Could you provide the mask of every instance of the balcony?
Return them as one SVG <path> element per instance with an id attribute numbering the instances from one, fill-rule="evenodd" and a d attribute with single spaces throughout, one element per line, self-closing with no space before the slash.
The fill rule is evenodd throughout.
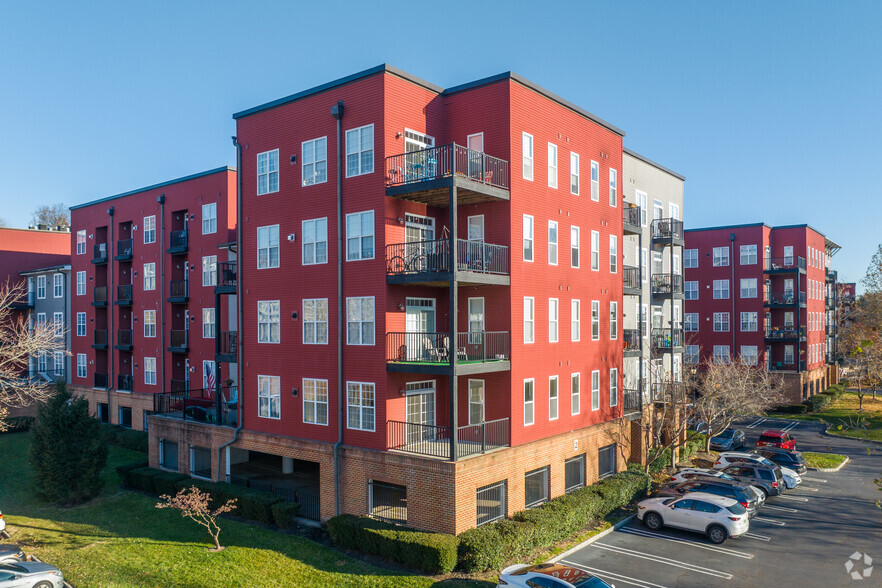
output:
<path id="1" fill-rule="evenodd" d="M 635 205 L 628 203 L 624 203 L 623 214 L 623 233 L 626 235 L 640 235 L 642 232 L 642 224 L 641 219 L 642 213 L 642 209 Z"/>
<path id="2" fill-rule="evenodd" d="M 771 308 L 786 308 L 798 306 L 802 308 L 806 308 L 806 296 L 805 292 L 783 291 L 785 292 L 766 292 L 764 296 L 764 307 Z"/>
<path id="3" fill-rule="evenodd" d="M 125 374 L 118 374 L 118 382 L 117 389 L 124 391 L 133 391 L 133 376 Z"/>
<path id="4" fill-rule="evenodd" d="M 226 262 L 217 262 L 217 282 L 215 288 L 215 294 L 235 294 L 237 289 L 237 262 L 233 261 Z"/>
<path id="5" fill-rule="evenodd" d="M 651 384 L 651 397 L 653 402 L 663 403 L 667 404 L 674 403 L 684 403 L 687 401 L 684 384 L 681 382 L 675 382 L 669 381 L 667 382 L 659 382 Z"/>
<path id="6" fill-rule="evenodd" d="M 94 388 L 107 389 L 108 387 L 108 373 L 97 373 L 97 371 L 94 375 Z"/>
<path id="7" fill-rule="evenodd" d="M 237 360 L 237 331 L 223 331 L 219 333 L 219 348 L 216 360 L 220 362 L 235 363 Z"/>
<path id="8" fill-rule="evenodd" d="M 825 299 L 825 309 L 828 310 L 835 310 L 836 306 L 836 300 L 831 296 L 826 296 Z"/>
<path id="9" fill-rule="evenodd" d="M 806 334 L 804 328 L 786 327 L 766 327 L 764 337 L 766 342 L 774 342 L 778 341 L 795 342 L 806 341 Z"/>
<path id="10" fill-rule="evenodd" d="M 642 355 L 642 342 L 639 331 L 638 329 L 623 329 L 623 343 L 624 347 L 623 349 L 625 357 L 632 356 L 634 357 Z"/>
<path id="11" fill-rule="evenodd" d="M 497 200 L 510 200 L 509 162 L 454 143 L 387 157 L 385 162 L 386 176 L 386 195 L 423 203 L 432 206 L 448 206 L 450 202 L 450 188 L 455 186 L 457 190 L 457 204 L 462 205 Z"/>
<path id="12" fill-rule="evenodd" d="M 133 330 L 117 330 L 117 344 L 115 345 L 115 349 L 127 351 L 132 351 L 133 347 Z"/>
<path id="13" fill-rule="evenodd" d="M 170 382 L 170 390 L 172 394 L 188 393 L 189 389 L 189 380 L 184 380 L 172 379 Z"/>
<path id="14" fill-rule="evenodd" d="M 829 268 L 826 268 L 825 272 L 826 280 L 829 283 L 835 283 L 837 280 L 838 275 L 837 272 Z"/>
<path id="15" fill-rule="evenodd" d="M 671 298 L 684 299 L 684 281 L 682 275 L 666 273 L 667 274 L 653 274 L 650 278 L 650 285 L 653 298 L 658 298 L 667 299 Z"/>
<path id="16" fill-rule="evenodd" d="M 452 356 L 448 332 L 391 332 L 386 334 L 387 364 L 387 371 L 396 372 L 430 374 L 449 374 Z M 509 332 L 480 332 L 457 333 L 456 359 L 457 363 L 456 375 L 462 375 L 506 371 L 510 370 Z"/>
<path id="17" fill-rule="evenodd" d="M 212 425 L 236 427 L 236 394 L 233 388 L 221 388 L 221 399 L 231 398 L 231 401 L 224 401 L 217 403 L 214 398 L 196 396 L 202 392 L 187 390 L 187 381 L 172 380 L 172 393 L 153 395 L 154 407 L 154 413 L 181 420 L 188 420 Z"/>
<path id="18" fill-rule="evenodd" d="M 806 370 L 806 364 L 805 360 L 800 360 L 797 364 L 793 361 L 775 362 L 768 363 L 767 367 L 768 371 L 783 372 L 802 372 Z"/>
<path id="19" fill-rule="evenodd" d="M 118 261 L 130 261 L 133 257 L 133 239 L 125 239 L 117 241 L 117 247 L 114 259 Z"/>
<path id="20" fill-rule="evenodd" d="M 170 333 L 170 344 L 167 350 L 173 353 L 186 353 L 189 351 L 188 344 L 188 340 L 189 330 L 172 330 Z"/>
<path id="21" fill-rule="evenodd" d="M 640 268 L 625 265 L 623 268 L 623 291 L 625 295 L 629 295 L 642 296 L 642 285 L 640 277 Z"/>
<path id="22" fill-rule="evenodd" d="M 11 309 L 22 310 L 34 309 L 35 299 L 35 292 L 28 292 L 22 295 L 11 303 L 10 305 Z"/>
<path id="23" fill-rule="evenodd" d="M 794 257 L 780 257 L 778 258 L 764 257 L 763 272 L 769 274 L 776 274 L 799 273 L 804 274 L 806 271 L 806 262 L 804 257 Z"/>
<path id="24" fill-rule="evenodd" d="M 108 331 L 105 329 L 101 330 L 95 330 L 94 335 L 92 347 L 93 349 L 97 349 L 106 350 L 108 347 Z"/>
<path id="25" fill-rule="evenodd" d="M 176 304 L 184 304 L 188 302 L 189 298 L 189 280 L 176 280 L 169 283 L 169 295 L 168 302 Z"/>
<path id="26" fill-rule="evenodd" d="M 93 300 L 91 305 L 97 307 L 107 307 L 107 286 L 97 286 L 93 288 Z"/>
<path id="27" fill-rule="evenodd" d="M 91 260 L 93 264 L 105 264 L 108 260 L 107 243 L 100 243 L 93 246 L 93 259 Z"/>
<path id="28" fill-rule="evenodd" d="M 399 451 L 447 460 L 451 460 L 451 427 L 394 421 L 387 421 L 387 445 L 389 450 Z M 457 458 L 462 458 L 510 446 L 510 427 L 508 418 L 457 427 L 457 439 L 456 448 Z"/>
<path id="29" fill-rule="evenodd" d="M 133 292 L 131 283 L 124 285 L 117 285 L 117 298 L 114 302 L 115 305 L 122 306 L 132 306 L 133 302 L 132 293 Z"/>
<path id="30" fill-rule="evenodd" d="M 170 254 L 180 254 L 188 252 L 188 231 L 186 230 L 174 231 L 170 231 L 170 245 L 167 251 Z"/>
<path id="31" fill-rule="evenodd" d="M 828 337 L 834 337 L 838 336 L 839 332 L 838 325 L 832 322 L 828 322 L 825 327 L 825 332 Z"/>
<path id="32" fill-rule="evenodd" d="M 452 269 L 449 240 L 435 240 L 393 244 L 386 246 L 387 284 L 411 284 L 418 283 L 426 285 L 447 286 L 454 277 L 465 285 L 509 285 L 509 247 L 487 243 L 457 239 L 456 264 Z"/>
<path id="33" fill-rule="evenodd" d="M 641 389 L 623 389 L 623 411 L 626 416 L 636 415 L 639 416 L 642 411 L 642 398 Z"/>
<path id="34" fill-rule="evenodd" d="M 654 328 L 650 336 L 653 349 L 660 352 L 677 352 L 681 351 L 684 344 L 683 330 L 679 328 L 670 329 Z"/>
<path id="35" fill-rule="evenodd" d="M 665 244 L 683 246 L 684 240 L 683 222 L 672 218 L 654 219 L 651 224 L 651 235 L 653 244 Z"/>

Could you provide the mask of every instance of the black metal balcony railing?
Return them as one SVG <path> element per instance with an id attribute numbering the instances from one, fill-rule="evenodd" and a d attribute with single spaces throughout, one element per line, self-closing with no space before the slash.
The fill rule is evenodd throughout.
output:
<path id="1" fill-rule="evenodd" d="M 386 247 L 387 270 L 390 275 L 449 272 L 451 268 L 449 250 L 449 240 L 437 240 L 392 244 Z M 509 275 L 509 250 L 507 246 L 457 239 L 457 270 L 502 275 Z"/>
<path id="2" fill-rule="evenodd" d="M 625 229 L 636 233 L 641 232 L 641 219 L 642 211 L 640 207 L 635 206 L 631 206 L 626 202 L 623 211 L 623 222 L 625 226 Z"/>
<path id="3" fill-rule="evenodd" d="M 638 329 L 623 329 L 623 341 L 624 351 L 628 352 L 631 351 L 640 351 L 641 347 L 641 343 L 639 331 Z"/>
<path id="4" fill-rule="evenodd" d="M 108 332 L 106 329 L 94 330 L 94 341 L 93 345 L 98 346 L 107 346 L 108 342 Z"/>
<path id="5" fill-rule="evenodd" d="M 117 390 L 133 391 L 133 382 L 134 380 L 132 375 L 124 374 L 118 374 L 118 383 Z"/>
<path id="6" fill-rule="evenodd" d="M 632 289 L 637 290 L 641 289 L 640 268 L 626 265 L 623 268 L 623 287 L 626 289 Z"/>
<path id="7" fill-rule="evenodd" d="M 804 257 L 764 257 L 764 271 L 768 271 L 772 272 L 779 271 L 785 272 L 790 271 L 806 271 L 806 262 Z"/>
<path id="8" fill-rule="evenodd" d="M 806 293 L 801 291 L 784 291 L 782 292 L 766 292 L 764 296 L 764 304 L 768 306 L 785 306 L 806 305 Z"/>
<path id="9" fill-rule="evenodd" d="M 784 361 L 770 362 L 767 366 L 768 371 L 805 371 L 806 367 L 806 361 L 800 359 L 798 363 L 793 360 L 788 361 Z"/>
<path id="10" fill-rule="evenodd" d="M 654 349 L 669 349 L 683 346 L 683 330 L 680 328 L 669 329 L 657 328 L 652 330 L 651 337 L 651 343 Z"/>
<path id="11" fill-rule="evenodd" d="M 169 288 L 170 298 L 172 299 L 184 301 L 188 298 L 189 290 L 189 280 L 174 280 L 169 283 Z"/>
<path id="12" fill-rule="evenodd" d="M 117 335 L 117 346 L 122 347 L 131 347 L 133 344 L 133 330 L 118 330 Z"/>
<path id="13" fill-rule="evenodd" d="M 172 388 L 171 393 L 153 395 L 155 413 L 178 419 L 194 421 L 217 425 L 230 426 L 235 426 L 236 416 L 236 402 L 223 401 L 218 405 L 213 397 L 203 396 L 203 390 L 191 390 L 187 388 L 188 382 L 181 380 L 171 380 Z M 221 388 L 221 399 L 234 398 L 230 388 Z M 218 421 L 218 411 L 220 411 L 220 421 Z"/>
<path id="14" fill-rule="evenodd" d="M 829 268 L 826 268 L 825 273 L 826 277 L 826 281 L 831 282 L 835 282 L 837 279 L 837 275 L 838 275 L 836 271 Z"/>
<path id="15" fill-rule="evenodd" d="M 108 256 L 107 247 L 107 243 L 99 243 L 94 245 L 93 250 L 93 256 L 92 263 L 103 263 L 107 262 Z"/>
<path id="16" fill-rule="evenodd" d="M 804 328 L 786 327 L 776 327 L 766 327 L 765 332 L 765 339 L 770 340 L 804 340 L 806 336 Z"/>
<path id="17" fill-rule="evenodd" d="M 100 373 L 96 372 L 94 375 L 94 388 L 102 388 L 106 389 L 108 386 L 108 373 Z"/>
<path id="18" fill-rule="evenodd" d="M 450 427 L 397 421 L 387 421 L 387 446 L 391 449 L 450 460 Z M 509 446 L 509 418 L 501 419 L 457 427 L 458 438 L 457 449 L 457 457 L 464 457 L 485 452 L 493 449 Z"/>
<path id="19" fill-rule="evenodd" d="M 223 355 L 235 355 L 237 352 L 237 331 L 223 331 L 219 333 L 219 352 Z"/>
<path id="20" fill-rule="evenodd" d="M 132 284 L 126 284 L 124 285 L 118 285 L 117 290 L 117 302 L 123 303 L 132 301 Z"/>
<path id="21" fill-rule="evenodd" d="M 170 349 L 174 351 L 186 351 L 188 348 L 188 340 L 189 330 L 172 330 L 170 333 Z"/>
<path id="22" fill-rule="evenodd" d="M 688 399 L 686 397 L 684 386 L 683 382 L 675 382 L 669 381 L 667 382 L 657 382 L 652 384 L 650 389 L 651 397 L 653 402 L 672 403 L 686 403 Z"/>
<path id="23" fill-rule="evenodd" d="M 170 231 L 170 246 L 168 252 L 171 253 L 179 253 L 186 252 L 188 248 L 188 230 Z"/>
<path id="24" fill-rule="evenodd" d="M 106 306 L 107 302 L 107 286 L 96 286 L 93 290 L 93 305 L 98 306 Z"/>
<path id="25" fill-rule="evenodd" d="M 473 181 L 509 190 L 509 162 L 454 143 L 386 157 L 387 187 L 455 176 L 466 177 Z"/>
<path id="26" fill-rule="evenodd" d="M 651 277 L 651 290 L 653 295 L 682 295 L 684 291 L 684 283 L 683 276 L 678 274 L 663 273 L 665 274 L 653 274 Z"/>
<path id="27" fill-rule="evenodd" d="M 684 235 L 683 228 L 683 221 L 671 218 L 654 219 L 651 224 L 651 235 L 653 239 L 669 239 L 682 240 Z"/>
<path id="28" fill-rule="evenodd" d="M 391 332 L 386 334 L 387 348 L 387 362 L 408 362 L 426 364 L 450 364 L 451 354 L 449 333 L 439 332 Z M 457 360 L 461 363 L 479 363 L 508 360 L 510 356 L 508 332 L 479 332 L 457 333 Z"/>
<path id="29" fill-rule="evenodd" d="M 22 295 L 11 303 L 11 308 L 18 309 L 26 309 L 33 308 L 35 303 L 35 292 L 30 291 Z"/>
<path id="30" fill-rule="evenodd" d="M 642 397 L 640 389 L 623 389 L 623 409 L 625 413 L 639 412 L 642 407 Z"/>
<path id="31" fill-rule="evenodd" d="M 133 241 L 130 237 L 129 239 L 118 240 L 117 243 L 116 255 L 115 260 L 128 260 L 132 259 L 133 255 Z"/>
<path id="32" fill-rule="evenodd" d="M 235 287 L 237 284 L 237 262 L 233 261 L 229 262 L 217 262 L 217 287 Z"/>

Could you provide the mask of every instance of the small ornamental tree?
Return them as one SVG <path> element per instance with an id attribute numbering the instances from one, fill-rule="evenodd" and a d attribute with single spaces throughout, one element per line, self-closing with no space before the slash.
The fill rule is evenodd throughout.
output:
<path id="1" fill-rule="evenodd" d="M 236 499 L 229 500 L 223 505 L 213 510 L 210 509 L 211 495 L 194 486 L 180 490 L 174 497 L 167 495 L 159 496 L 162 502 L 156 503 L 156 508 L 172 508 L 180 511 L 182 517 L 190 519 L 205 527 L 214 542 L 215 547 L 211 551 L 219 551 L 224 549 L 219 542 L 220 528 L 216 519 L 222 514 L 230 512 L 236 508 Z"/>

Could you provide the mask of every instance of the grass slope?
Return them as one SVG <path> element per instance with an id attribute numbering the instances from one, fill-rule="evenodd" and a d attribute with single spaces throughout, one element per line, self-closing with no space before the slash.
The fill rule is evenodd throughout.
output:
<path id="1" fill-rule="evenodd" d="M 806 452 L 801 452 L 803 457 L 805 458 L 807 467 L 812 468 L 827 469 L 837 467 L 846 460 L 846 456 L 837 454 L 828 453 Z"/>
<path id="2" fill-rule="evenodd" d="M 857 393 L 848 391 L 837 401 L 831 404 L 822 412 L 807 414 L 780 414 L 781 418 L 793 420 L 822 420 L 833 425 L 829 432 L 843 436 L 882 441 L 882 393 L 873 400 L 871 392 L 865 395 L 863 401 L 863 411 L 858 412 L 859 400 Z M 869 426 L 868 431 L 848 430 L 845 425 L 851 420 L 855 421 L 858 417 L 867 419 Z M 843 425 L 842 430 L 838 429 L 839 425 Z"/>

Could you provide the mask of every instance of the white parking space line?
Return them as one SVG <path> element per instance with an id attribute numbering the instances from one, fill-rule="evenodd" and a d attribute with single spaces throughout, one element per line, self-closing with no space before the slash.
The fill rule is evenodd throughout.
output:
<path id="1" fill-rule="evenodd" d="M 734 576 L 728 573 L 667 558 L 655 555 L 606 544 L 595 543 L 594 547 L 623 555 L 630 555 L 630 556 L 687 570 L 727 580 L 731 580 Z"/>
<path id="2" fill-rule="evenodd" d="M 777 498 L 796 501 L 803 502 L 808 502 L 809 499 L 805 497 L 794 496 L 780 495 Z"/>
<path id="3" fill-rule="evenodd" d="M 802 477 L 803 481 L 808 481 L 820 483 L 827 483 L 827 479 L 821 479 L 810 477 Z"/>
<path id="4" fill-rule="evenodd" d="M 817 492 L 820 490 L 817 488 L 811 488 L 801 487 L 803 488 L 798 488 L 803 491 L 813 492 Z"/>
<path id="5" fill-rule="evenodd" d="M 707 544 L 689 539 L 671 536 L 646 530 L 629 528 L 624 527 L 618 530 L 622 532 L 647 537 L 656 538 L 677 543 L 687 543 L 699 548 L 746 559 L 751 559 L 755 556 L 753 555 L 722 547 Z"/>
<path id="6" fill-rule="evenodd" d="M 783 429 L 783 432 L 787 432 L 793 429 L 799 425 L 799 421 L 793 421 Z"/>
<path id="7" fill-rule="evenodd" d="M 786 507 L 782 507 L 773 505 L 764 505 L 763 509 L 769 509 L 787 512 L 791 513 L 795 513 L 799 511 L 796 509 Z"/>
<path id="8" fill-rule="evenodd" d="M 598 569 L 562 559 L 561 563 L 589 572 L 606 580 L 611 580 L 634 586 L 641 588 L 667 588 L 665 586 L 647 581 L 626 576 L 621 574 Z"/>
<path id="9" fill-rule="evenodd" d="M 768 420 L 767 418 L 760 418 L 752 423 L 752 424 L 746 426 L 745 428 L 751 429 L 755 428 L 760 424 Z"/>
<path id="10" fill-rule="evenodd" d="M 769 542 L 771 538 L 768 536 L 752 533 L 746 533 L 742 536 L 748 538 L 762 541 Z"/>
<path id="11" fill-rule="evenodd" d="M 769 519 L 771 518 L 756 516 L 753 521 L 763 522 L 774 525 L 779 526 L 785 526 L 786 523 L 784 521 L 780 521 L 776 519 Z"/>

